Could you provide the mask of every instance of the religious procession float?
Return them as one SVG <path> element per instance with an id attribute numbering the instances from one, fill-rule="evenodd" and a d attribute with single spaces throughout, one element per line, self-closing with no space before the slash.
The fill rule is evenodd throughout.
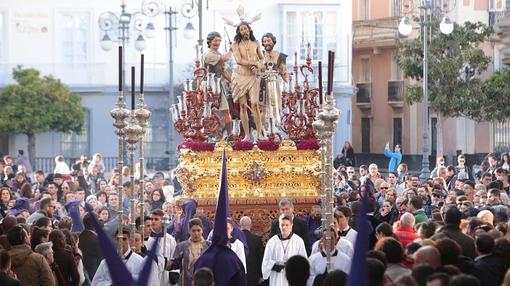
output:
<path id="1" fill-rule="evenodd" d="M 324 224 L 331 225 L 333 220 L 332 171 L 332 138 L 339 115 L 333 100 L 333 80 L 334 52 L 330 51 L 328 59 L 327 90 L 323 95 L 322 81 L 322 62 L 318 62 L 317 71 L 312 67 L 311 48 L 308 43 L 306 62 L 299 63 L 295 52 L 293 67 L 287 71 L 287 55 L 274 50 L 276 39 L 271 33 L 264 33 L 261 44 L 255 39 L 250 25 L 261 17 L 257 16 L 248 21 L 244 17 L 244 11 L 241 7 L 237 11 L 241 20 L 238 24 L 226 19 L 226 23 L 235 28 L 235 36 L 222 55 L 219 49 L 223 40 L 219 32 L 210 32 L 207 37 L 207 48 L 200 58 L 198 50 L 192 79 L 186 81 L 184 90 L 170 109 L 175 128 L 184 140 L 179 146 L 179 164 L 173 172 L 183 189 L 182 198 L 195 200 L 212 219 L 214 215 L 223 152 L 226 151 L 227 161 L 228 190 L 233 219 L 237 220 L 244 215 L 251 216 L 253 223 L 253 231 L 263 235 L 268 233 L 272 219 L 279 215 L 278 202 L 283 197 L 291 198 L 295 205 L 295 212 L 299 214 L 308 213 L 312 206 L 321 202 Z M 143 88 L 144 74 L 143 54 L 141 60 L 140 97 L 135 107 L 135 69 L 131 67 L 131 111 L 125 107 L 123 86 L 122 47 L 119 47 L 119 93 L 116 106 L 111 112 L 119 143 L 119 154 L 118 169 L 122 171 L 125 160 L 134 167 L 135 150 L 139 144 L 140 177 L 144 177 L 144 131 L 150 116 L 150 111 L 145 108 Z M 133 189 L 130 196 L 131 212 L 136 209 Z M 134 186 L 134 171 L 131 167 L 131 185 Z M 134 215 L 130 215 L 131 225 L 135 226 Z M 144 213 L 143 204 L 140 204 L 140 213 Z M 119 193 L 122 202 L 122 189 Z M 142 191 L 141 200 L 145 199 Z"/>
<path id="2" fill-rule="evenodd" d="M 249 215 L 253 221 L 253 231 L 265 235 L 269 230 L 271 220 L 279 215 L 278 202 L 282 197 L 293 198 L 296 214 L 308 213 L 312 205 L 322 202 L 332 205 L 331 184 L 324 184 L 331 181 L 332 135 L 335 129 L 338 112 L 334 107 L 332 87 L 334 53 L 330 52 L 328 63 L 327 93 L 322 95 L 322 63 L 318 61 L 318 70 L 312 69 L 311 48 L 308 44 L 306 61 L 299 64 L 295 53 L 291 70 L 287 71 L 285 55 L 273 49 L 277 39 L 270 33 L 265 34 L 260 44 L 255 40 L 250 25 L 257 17 L 246 21 L 238 10 L 242 23 L 225 22 L 236 28 L 236 34 L 229 50 L 221 54 L 219 48 L 223 39 L 218 32 L 209 32 L 203 58 L 196 60 L 192 79 L 186 81 L 184 91 L 170 108 L 174 125 L 178 133 L 184 138 L 179 147 L 179 164 L 174 173 L 183 187 L 183 197 L 195 199 L 210 216 L 214 217 L 222 155 L 225 149 L 227 157 L 228 188 L 232 217 L 237 220 L 244 215 Z M 318 86 L 312 86 L 310 82 L 318 82 Z"/>

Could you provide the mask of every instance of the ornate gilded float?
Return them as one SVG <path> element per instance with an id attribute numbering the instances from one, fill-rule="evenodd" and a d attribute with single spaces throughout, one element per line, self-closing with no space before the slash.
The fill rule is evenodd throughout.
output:
<path id="1" fill-rule="evenodd" d="M 179 153 L 179 164 L 175 172 L 183 187 L 184 197 L 198 199 L 216 198 L 218 187 L 218 176 L 221 166 L 221 158 L 223 149 L 227 150 L 229 192 L 230 198 L 256 198 L 307 197 L 318 198 L 320 190 L 321 160 L 319 150 L 298 150 L 293 141 L 283 141 L 277 150 L 271 151 L 263 151 L 255 144 L 251 150 L 235 150 L 225 142 L 218 142 L 213 151 L 196 152 L 189 149 L 181 149 Z"/>

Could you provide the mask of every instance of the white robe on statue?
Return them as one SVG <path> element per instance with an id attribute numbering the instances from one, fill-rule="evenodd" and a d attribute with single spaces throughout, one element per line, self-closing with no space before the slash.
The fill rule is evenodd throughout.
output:
<path id="1" fill-rule="evenodd" d="M 307 280 L 307 285 L 312 286 L 314 281 L 317 276 L 324 273 L 326 269 L 326 263 L 327 259 L 322 252 L 318 252 L 311 255 L 308 259 L 310 266 L 310 276 L 308 282 Z M 331 259 L 331 271 L 336 270 L 340 270 L 348 274 L 349 274 L 351 266 L 351 258 L 345 254 L 341 252 L 336 249 L 333 253 Z"/>
<path id="2" fill-rule="evenodd" d="M 306 249 L 303 240 L 297 234 L 292 234 L 290 238 L 282 240 L 278 234 L 269 239 L 266 245 L 262 265 L 262 274 L 264 279 L 269 279 L 269 286 L 288 286 L 288 282 L 285 276 L 285 269 L 283 269 L 279 272 L 272 270 L 273 266 L 278 262 L 282 263 L 286 263 L 289 258 L 296 255 L 300 255 L 307 258 Z"/>
<path id="3" fill-rule="evenodd" d="M 144 264 L 147 259 L 145 259 L 131 250 L 130 250 L 124 254 L 123 261 L 125 263 L 126 267 L 132 276 L 133 280 L 137 280 L 142 270 Z M 110 275 L 110 273 L 105 259 L 103 259 L 100 264 L 96 272 L 92 281 L 91 286 L 109 286 L 113 285 L 113 281 Z M 158 272 L 157 266 L 154 261 L 152 261 L 153 265 L 152 264 L 151 273 L 147 285 L 160 285 Z M 126 260 L 125 258 L 129 258 Z"/>

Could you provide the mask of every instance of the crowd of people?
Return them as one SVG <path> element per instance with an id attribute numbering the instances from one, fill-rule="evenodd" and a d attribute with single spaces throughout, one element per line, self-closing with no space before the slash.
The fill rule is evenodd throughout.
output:
<path id="1" fill-rule="evenodd" d="M 303 217 L 296 214 L 292 199 L 282 198 L 278 205 L 280 214 L 272 223 L 265 247 L 261 236 L 251 232 L 251 218 L 228 219 L 228 246 L 236 253 L 244 268 L 248 285 L 344 285 L 350 272 L 357 236 L 358 221 L 365 218 L 358 213 L 361 198 L 365 193 L 369 199 L 369 250 L 366 256 L 369 285 L 510 285 L 510 251 L 509 210 L 508 153 L 497 160 L 495 154 L 488 154 L 479 171 L 473 172 L 465 163 L 465 155 L 458 156 L 456 166 L 446 166 L 444 158 L 440 157 L 430 177 L 422 182 L 417 175 L 407 172 L 404 164 L 397 165 L 395 172 L 382 173 L 376 164 L 356 167 L 340 164 L 334 173 L 335 207 L 333 236 L 326 238 L 321 225 L 321 205 L 314 205 Z M 128 173 L 105 169 L 98 154 L 89 162 L 85 156 L 68 168 L 59 155 L 56 159 L 56 172 L 47 174 L 39 170 L 30 175 L 6 155 L 1 163 L 0 212 L 2 219 L 0 230 L 0 285 L 113 285 L 92 221 L 96 218 L 103 230 L 118 244 L 127 268 L 136 280 L 156 237 L 162 237 L 150 276 L 147 285 L 209 285 L 214 273 L 206 269 L 194 270 L 194 262 L 209 248 L 213 223 L 196 201 L 179 199 L 178 186 L 174 186 L 171 175 L 159 172 L 150 177 L 136 178 L 134 185 L 136 205 L 140 207 L 142 179 L 145 193 L 143 220 L 138 207 L 135 213 L 130 213 L 129 203 L 131 188 Z M 331 270 L 326 271 L 326 243 L 330 238 L 336 246 L 331 252 Z M 127 227 L 133 215 L 136 219 L 134 232 Z M 197 272 L 202 282 L 192 282 Z M 119 176 L 126 176 L 123 185 L 119 185 Z M 92 207 L 92 212 L 86 212 L 86 203 Z M 119 201 L 119 191 L 124 197 Z M 119 228 L 122 219 L 124 227 Z"/>

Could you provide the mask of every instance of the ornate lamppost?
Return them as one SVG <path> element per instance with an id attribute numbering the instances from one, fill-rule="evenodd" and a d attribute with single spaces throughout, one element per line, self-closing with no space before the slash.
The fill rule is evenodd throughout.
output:
<path id="1" fill-rule="evenodd" d="M 449 0 L 420 0 L 418 7 L 420 11 L 420 23 L 423 35 L 423 102 L 423 127 L 422 164 L 422 168 L 420 174 L 420 180 L 425 181 L 430 176 L 429 157 L 430 152 L 429 147 L 429 122 L 428 77 L 428 55 L 429 35 L 432 35 L 431 27 L 432 20 L 440 15 L 448 12 L 449 4 L 448 6 Z M 399 33 L 405 36 L 410 34 L 413 28 L 408 17 L 403 17 L 398 27 Z M 450 34 L 453 30 L 454 26 L 452 21 L 448 16 L 444 16 L 440 25 L 440 31 L 444 34 Z M 412 12 L 412 7 L 414 7 L 414 0 L 409 0 L 404 2 L 404 8 L 405 8 Z"/>

